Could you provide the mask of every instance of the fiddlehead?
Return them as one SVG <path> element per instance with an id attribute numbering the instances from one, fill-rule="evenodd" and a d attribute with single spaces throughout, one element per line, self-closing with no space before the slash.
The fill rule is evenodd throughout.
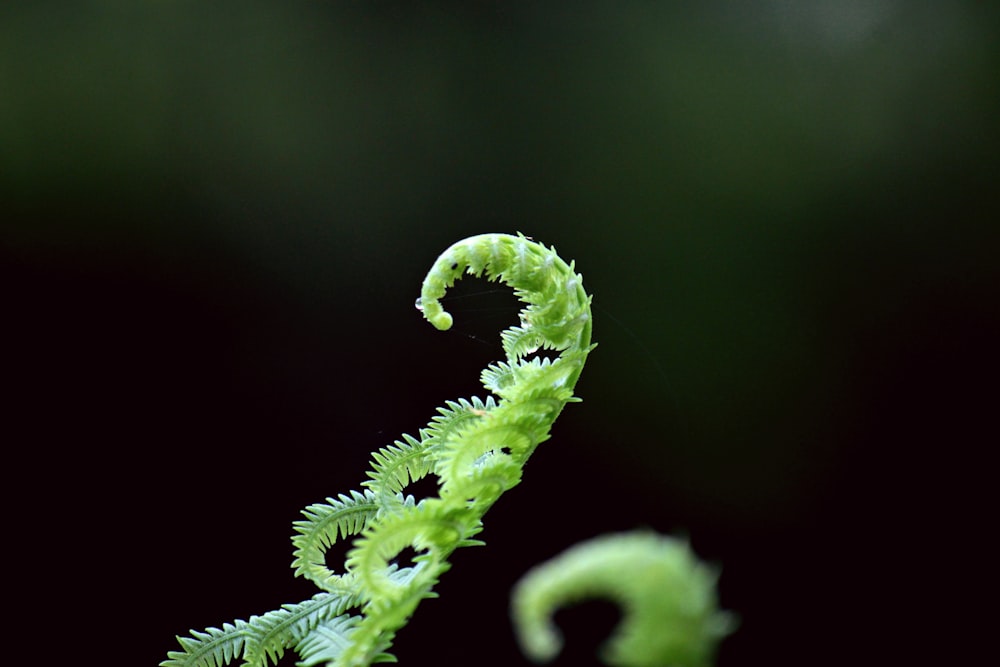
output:
<path id="1" fill-rule="evenodd" d="M 178 639 L 183 650 L 170 652 L 162 667 L 219 667 L 240 658 L 244 665 L 263 666 L 276 661 L 288 648 L 298 652 L 302 665 L 360 666 L 394 659 L 386 652 L 421 600 L 432 596 L 439 577 L 450 567 L 448 558 L 456 548 L 482 543 L 473 538 L 482 530 L 482 517 L 503 492 L 519 483 L 525 462 L 537 446 L 549 437 L 549 430 L 566 403 L 575 400 L 572 392 L 591 348 L 590 300 L 572 264 L 566 264 L 554 251 L 521 235 L 485 234 L 458 242 L 441 254 L 425 278 L 417 306 L 435 327 L 448 330 L 453 321 L 439 301 L 462 275 L 482 276 L 508 284 L 526 306 L 520 313 L 520 324 L 500 334 L 506 359 L 483 370 L 482 383 L 495 396 L 449 401 L 415 437 L 409 435 L 374 453 L 364 492 L 353 491 L 308 507 L 295 525 L 293 569 L 325 591 L 311 600 Z M 439 495 L 418 501 L 406 494 L 407 486 L 428 475 L 438 476 Z M 326 553 L 336 541 L 354 539 L 341 571 L 334 571 L 326 564 Z M 405 567 L 394 562 L 408 547 L 417 553 Z M 559 353 L 553 358 L 525 358 L 540 348 Z"/>
<path id="2" fill-rule="evenodd" d="M 512 598 L 512 615 L 522 651 L 537 662 L 548 662 L 561 651 L 562 641 L 552 621 L 553 612 L 566 604 L 593 597 L 609 598 L 621 606 L 623 617 L 618 627 L 602 648 L 602 657 L 607 664 L 619 667 L 706 667 L 710 665 L 717 643 L 734 628 L 735 620 L 730 614 L 718 611 L 715 590 L 716 572 L 697 560 L 685 542 L 648 532 L 608 534 L 579 544 L 528 572 L 515 587 Z"/>

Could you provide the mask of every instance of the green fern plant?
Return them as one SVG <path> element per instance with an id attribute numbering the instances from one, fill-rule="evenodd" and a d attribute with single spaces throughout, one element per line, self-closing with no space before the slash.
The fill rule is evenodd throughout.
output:
<path id="1" fill-rule="evenodd" d="M 717 572 L 699 561 L 684 541 L 647 531 L 602 535 L 578 544 L 528 572 L 516 584 L 512 597 L 512 616 L 522 651 L 537 662 L 548 662 L 561 651 L 562 639 L 552 620 L 553 615 L 560 607 L 592 597 L 610 598 L 623 609 L 623 621 L 601 648 L 603 662 L 616 667 L 660 667 L 665 666 L 706 667 L 712 663 L 718 642 L 735 628 L 735 617 L 718 609 L 715 591 Z"/>
<path id="2" fill-rule="evenodd" d="M 592 346 L 590 301 L 579 274 L 554 251 L 521 235 L 485 234 L 452 244 L 436 261 L 424 280 L 417 306 L 435 327 L 446 331 L 453 321 L 439 301 L 459 277 L 469 274 L 507 283 L 526 306 L 520 313 L 520 324 L 501 333 L 506 360 L 485 368 L 481 382 L 493 396 L 448 402 L 416 436 L 408 436 L 374 453 L 364 488 L 306 507 L 293 535 L 295 573 L 313 581 L 322 592 L 303 602 L 179 638 L 181 650 L 170 652 L 161 667 L 220 667 L 236 660 L 249 667 L 263 667 L 278 660 L 288 649 L 297 652 L 301 665 L 361 666 L 395 659 L 388 652 L 397 631 L 404 626 L 422 600 L 434 596 L 433 587 L 449 566 L 448 558 L 456 548 L 482 543 L 473 538 L 482 530 L 482 517 L 499 496 L 520 482 L 523 466 L 538 445 L 548 438 L 553 422 L 573 396 L 573 391 Z M 342 570 L 330 570 L 324 555 L 336 541 L 354 539 Z M 415 501 L 406 488 L 429 474 L 437 477 L 439 495 Z M 417 552 L 411 565 L 401 568 L 393 560 L 407 547 Z M 539 349 L 557 352 L 553 358 L 527 357 Z"/>
<path id="3" fill-rule="evenodd" d="M 288 650 L 296 652 L 301 666 L 359 667 L 396 660 L 389 652 L 396 633 L 406 624 L 422 600 L 430 598 L 455 549 L 477 544 L 484 514 L 502 494 L 520 482 L 524 465 L 567 403 L 576 401 L 573 391 L 591 349 L 591 297 L 583 290 L 582 277 L 551 249 L 522 235 L 484 234 L 457 242 L 440 255 L 426 276 L 417 306 L 434 326 L 445 331 L 453 322 L 439 301 L 456 280 L 468 273 L 508 284 L 524 304 L 519 323 L 500 334 L 506 359 L 482 370 L 481 381 L 491 396 L 448 401 L 423 429 L 373 453 L 367 480 L 357 489 L 306 507 L 293 535 L 295 575 L 309 578 L 320 590 L 312 599 L 178 638 L 181 650 L 169 652 L 161 667 L 220 667 L 239 660 L 245 667 L 264 667 L 277 662 Z M 714 613 L 713 579 L 682 549 L 649 543 L 650 537 L 617 538 L 582 548 L 528 576 L 518 588 L 514 604 L 515 618 L 526 654 L 539 661 L 553 657 L 559 645 L 546 618 L 556 606 L 588 592 L 605 593 L 622 602 L 628 612 L 623 627 L 625 639 L 613 640 L 612 664 L 702 666 L 711 654 L 711 646 L 724 633 L 725 617 Z M 407 492 L 410 485 L 430 475 L 437 478 L 438 495 L 417 500 Z M 330 570 L 325 556 L 334 543 L 353 540 L 341 570 Z M 662 622 L 675 623 L 666 652 L 656 638 L 642 638 Z M 394 562 L 406 548 L 417 554 L 407 566 Z M 631 578 L 638 566 L 644 573 L 639 591 Z M 551 350 L 555 356 L 533 356 L 537 350 Z M 655 603 L 658 595 L 673 602 Z"/>

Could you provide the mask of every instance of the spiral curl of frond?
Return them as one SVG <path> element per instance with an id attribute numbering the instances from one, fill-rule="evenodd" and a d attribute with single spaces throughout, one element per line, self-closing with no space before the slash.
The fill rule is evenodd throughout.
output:
<path id="1" fill-rule="evenodd" d="M 619 604 L 623 613 L 619 625 L 601 649 L 602 661 L 615 667 L 709 667 L 720 640 L 735 628 L 735 617 L 718 609 L 715 588 L 717 572 L 696 558 L 686 541 L 645 531 L 601 535 L 578 544 L 531 570 L 518 581 L 513 591 L 511 609 L 518 640 L 525 654 L 537 662 L 548 662 L 561 651 L 562 639 L 552 619 L 555 612 L 564 605 L 590 598 L 607 598 Z"/>
<path id="2" fill-rule="evenodd" d="M 160 667 L 221 667 L 242 657 L 244 666 L 261 667 L 277 661 L 287 649 L 295 650 L 305 666 L 324 663 L 332 667 L 360 667 L 394 659 L 386 651 L 422 600 L 434 596 L 433 587 L 450 565 L 447 559 L 456 548 L 483 544 L 474 538 L 482 529 L 482 517 L 499 497 L 521 481 L 523 466 L 537 445 L 549 438 L 551 426 L 567 402 L 575 401 L 573 390 L 591 349 L 591 300 L 574 268 L 550 249 L 522 235 L 484 234 L 460 241 L 443 252 L 426 275 L 417 304 L 426 319 L 441 331 L 449 328 L 454 320 L 439 301 L 461 276 L 470 275 L 508 284 L 525 306 L 520 314 L 520 324 L 500 333 L 506 359 L 484 369 L 481 379 L 491 397 L 448 401 L 423 429 L 374 452 L 363 492 L 353 491 L 304 508 L 302 520 L 295 522 L 293 569 L 326 592 L 310 601 L 179 638 L 182 651 L 172 651 Z M 411 484 L 431 474 L 439 476 L 439 495 L 418 501 L 405 493 Z M 354 539 L 341 571 L 329 568 L 325 555 L 338 540 Z M 416 553 L 410 564 L 396 562 L 408 547 Z M 528 358 L 539 350 L 554 352 L 554 357 Z"/>

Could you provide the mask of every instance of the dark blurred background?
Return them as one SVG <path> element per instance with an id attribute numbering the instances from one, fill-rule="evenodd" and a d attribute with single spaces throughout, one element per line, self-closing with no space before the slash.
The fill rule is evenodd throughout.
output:
<path id="1" fill-rule="evenodd" d="M 995 498 L 982 451 L 997 444 L 997 345 L 1000 323 L 998 152 L 1000 148 L 1000 12 L 995 2 L 781 0 L 676 2 L 5 2 L 0 10 L 0 292 L 3 296 L 4 408 L 10 571 L 57 626 L 43 647 L 50 658 L 153 665 L 176 645 L 173 636 L 306 599 L 315 589 L 291 575 L 290 525 L 304 505 L 360 487 L 371 450 L 422 427 L 445 400 L 482 393 L 477 371 L 500 354 L 497 332 L 514 321 L 513 299 L 485 282 L 462 285 L 453 332 L 437 333 L 412 307 L 424 274 L 440 251 L 465 235 L 521 231 L 575 259 L 594 298 L 596 349 L 571 404 L 526 468 L 524 480 L 485 517 L 487 547 L 464 551 L 394 645 L 402 665 L 522 664 L 506 617 L 509 586 L 530 566 L 589 536 L 643 526 L 689 537 L 697 553 L 721 566 L 721 601 L 743 619 L 718 656 L 720 666 L 925 663 L 942 645 L 951 659 L 979 643 L 971 602 L 990 602 L 977 537 L 995 522 Z M 561 665 L 595 665 L 591 652 L 616 617 L 594 603 L 559 616 L 572 633 Z"/>

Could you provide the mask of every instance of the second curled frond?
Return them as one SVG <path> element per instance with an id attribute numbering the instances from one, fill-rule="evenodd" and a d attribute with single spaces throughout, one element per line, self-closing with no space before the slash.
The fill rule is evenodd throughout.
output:
<path id="1" fill-rule="evenodd" d="M 352 490 L 350 497 L 342 493 L 337 499 L 327 498 L 327 502 L 310 505 L 302 511 L 305 519 L 293 523 L 296 535 L 291 539 L 295 548 L 292 566 L 297 576 L 305 576 L 325 591 L 342 591 L 350 588 L 352 584 L 345 579 L 344 573 L 333 572 L 326 564 L 326 552 L 337 541 L 361 534 L 364 529 L 377 515 L 379 506 L 374 494 L 369 491 L 363 494 Z"/>
<path id="2" fill-rule="evenodd" d="M 718 642 L 735 627 L 732 615 L 718 610 L 715 588 L 717 573 L 696 558 L 686 542 L 646 531 L 605 535 L 580 543 L 530 571 L 517 583 L 512 596 L 512 614 L 518 639 L 525 654 L 537 662 L 548 662 L 561 651 L 562 639 L 552 620 L 554 613 L 562 606 L 595 597 L 611 599 L 622 607 L 623 615 L 620 625 L 602 648 L 602 657 L 607 664 L 616 667 L 706 667 L 710 665 Z"/>

